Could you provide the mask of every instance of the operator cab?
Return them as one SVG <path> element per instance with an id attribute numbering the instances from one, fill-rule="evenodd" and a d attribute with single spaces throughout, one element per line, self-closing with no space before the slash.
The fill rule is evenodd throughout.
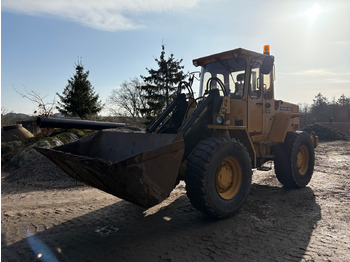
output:
<path id="1" fill-rule="evenodd" d="M 199 97 L 203 97 L 207 95 L 211 89 L 218 89 L 221 97 L 229 97 L 230 105 L 228 105 L 230 113 L 223 114 L 224 121 L 217 122 L 216 124 L 240 127 L 246 127 L 250 134 L 259 134 L 267 132 L 271 125 L 270 115 L 274 109 L 273 78 L 273 70 L 274 57 L 267 54 L 263 54 L 239 48 L 232 50 L 193 60 L 193 65 L 202 67 L 201 74 L 199 92 Z M 222 112 L 226 109 L 220 109 Z"/>
<path id="2" fill-rule="evenodd" d="M 272 74 L 273 56 L 258 53 L 241 48 L 205 57 L 193 60 L 193 64 L 196 66 L 202 66 L 199 92 L 199 96 L 202 96 L 211 89 L 219 89 L 222 96 L 226 92 L 231 98 L 240 99 L 246 97 L 247 93 L 252 99 L 258 99 L 263 94 L 265 99 L 271 99 L 273 96 Z M 219 86 L 221 81 L 225 90 Z"/>

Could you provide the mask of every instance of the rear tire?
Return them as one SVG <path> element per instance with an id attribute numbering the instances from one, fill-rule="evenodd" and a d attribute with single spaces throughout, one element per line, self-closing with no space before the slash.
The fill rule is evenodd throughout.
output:
<path id="1" fill-rule="evenodd" d="M 284 143 L 275 147 L 274 150 L 275 160 L 274 158 L 275 170 L 276 176 L 280 183 L 287 188 L 300 188 L 304 187 L 308 184 L 311 179 L 313 173 L 315 160 L 313 143 L 309 135 L 306 132 L 298 131 L 296 132 L 288 132 L 285 139 Z"/>
<path id="2" fill-rule="evenodd" d="M 196 146 L 188 158 L 187 163 L 186 178 L 185 176 L 187 194 L 193 206 L 202 212 L 209 215 L 220 218 L 228 217 L 234 214 L 242 205 L 246 200 L 249 194 L 251 186 L 252 174 L 251 161 L 249 156 L 245 147 L 234 139 L 230 139 L 223 137 L 216 137 L 203 140 Z"/>

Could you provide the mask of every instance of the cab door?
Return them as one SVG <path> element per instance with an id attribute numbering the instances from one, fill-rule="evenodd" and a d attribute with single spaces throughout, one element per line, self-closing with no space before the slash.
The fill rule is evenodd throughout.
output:
<path id="1" fill-rule="evenodd" d="M 263 117 L 264 103 L 262 91 L 262 82 L 260 70 L 260 63 L 254 63 L 251 68 L 250 79 L 248 87 L 248 96 L 247 111 L 248 121 L 247 119 L 248 125 L 248 132 L 252 134 L 258 134 L 263 132 Z"/>
<path id="2" fill-rule="evenodd" d="M 270 133 L 271 128 L 273 120 L 273 117 L 275 113 L 274 102 L 274 81 L 273 71 L 272 71 L 268 74 L 262 74 L 263 92 L 263 122 L 264 120 L 263 127 L 263 133 Z"/>

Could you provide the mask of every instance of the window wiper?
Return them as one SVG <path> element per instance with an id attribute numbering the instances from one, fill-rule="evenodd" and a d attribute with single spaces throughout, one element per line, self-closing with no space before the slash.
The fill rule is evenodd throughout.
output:
<path id="1" fill-rule="evenodd" d="M 236 71 L 235 68 L 230 67 L 230 65 L 220 60 L 219 63 L 226 69 L 230 76 L 234 84 L 236 84 L 236 83 L 231 73 L 232 72 Z"/>

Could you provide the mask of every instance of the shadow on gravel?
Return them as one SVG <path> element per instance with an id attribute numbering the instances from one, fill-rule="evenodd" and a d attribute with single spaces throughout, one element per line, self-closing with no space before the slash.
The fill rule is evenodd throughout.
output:
<path id="1" fill-rule="evenodd" d="M 253 184 L 250 197 L 246 203 L 236 215 L 228 219 L 222 220 L 215 220 L 201 214 L 192 207 L 185 194 L 153 215 L 145 216 L 142 209 L 123 201 L 65 222 L 31 237 L 29 231 L 27 239 L 2 248 L 2 259 L 7 260 L 18 257 L 13 261 L 35 261 L 32 249 L 39 253 L 43 253 L 42 261 L 300 261 L 305 254 L 310 238 L 317 221 L 321 219 L 321 211 L 311 188 L 289 191 L 277 187 L 265 186 Z M 44 260 L 50 251 L 54 257 L 50 260 Z"/>

